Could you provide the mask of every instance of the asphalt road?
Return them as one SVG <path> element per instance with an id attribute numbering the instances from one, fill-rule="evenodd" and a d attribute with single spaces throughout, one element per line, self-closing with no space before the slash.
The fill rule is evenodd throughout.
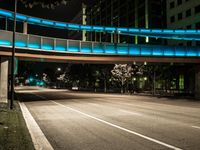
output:
<path id="1" fill-rule="evenodd" d="M 179 149 L 196 150 L 200 150 L 200 101 L 187 100 L 181 99 L 173 99 L 149 97 L 145 96 L 140 96 L 112 94 L 102 94 L 86 93 L 66 91 L 56 90 L 50 90 L 38 88 L 26 88 L 17 88 L 18 96 L 25 104 L 31 113 L 45 135 L 55 150 L 152 150 Z"/>

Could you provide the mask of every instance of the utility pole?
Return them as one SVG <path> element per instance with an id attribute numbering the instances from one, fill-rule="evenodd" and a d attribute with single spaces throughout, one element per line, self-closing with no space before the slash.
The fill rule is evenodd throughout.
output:
<path id="1" fill-rule="evenodd" d="M 11 66 L 11 89 L 10 104 L 10 109 L 13 109 L 14 93 L 15 76 L 14 72 L 15 62 L 15 41 L 16 35 L 15 37 L 16 33 L 16 21 L 17 5 L 17 0 L 13 1 L 15 2 L 14 5 L 14 15 L 13 30 L 13 40 L 12 45 L 13 43 L 12 47 L 12 51 Z"/>

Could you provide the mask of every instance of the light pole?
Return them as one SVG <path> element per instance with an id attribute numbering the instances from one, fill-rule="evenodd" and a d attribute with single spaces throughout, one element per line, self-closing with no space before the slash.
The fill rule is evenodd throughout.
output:
<path id="1" fill-rule="evenodd" d="M 17 0 L 15 0 L 14 3 L 14 15 L 13 30 L 13 40 L 12 45 L 13 43 L 12 47 L 12 51 L 11 66 L 11 89 L 10 104 L 10 109 L 13 109 L 14 93 L 14 86 L 15 76 L 14 71 L 15 61 L 14 63 L 15 57 L 15 39 L 16 25 L 16 21 L 17 5 Z"/>

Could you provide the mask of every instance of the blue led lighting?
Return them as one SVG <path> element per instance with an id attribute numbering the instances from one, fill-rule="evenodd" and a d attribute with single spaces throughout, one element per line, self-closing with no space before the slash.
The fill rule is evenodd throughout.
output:
<path id="1" fill-rule="evenodd" d="M 196 33 L 198 31 L 194 30 L 186 30 L 187 33 Z"/>
<path id="2" fill-rule="evenodd" d="M 39 47 L 41 46 L 36 43 L 29 43 L 28 46 L 30 48 L 37 49 L 41 48 Z"/>
<path id="3" fill-rule="evenodd" d="M 128 28 L 117 28 L 117 31 L 120 31 L 124 32 L 128 31 Z"/>
<path id="4" fill-rule="evenodd" d="M 152 54 L 152 49 L 150 47 L 142 46 L 141 49 L 141 55 L 148 55 L 148 56 Z"/>
<path id="5" fill-rule="evenodd" d="M 185 33 L 185 30 L 175 30 L 175 33 Z"/>
<path id="6" fill-rule="evenodd" d="M 80 52 L 87 53 L 91 53 L 91 48 L 89 47 L 84 47 L 86 46 L 83 47 L 82 45 Z"/>
<path id="7" fill-rule="evenodd" d="M 165 47 L 164 50 L 164 56 L 174 56 L 174 49 L 171 47 Z"/>
<path id="8" fill-rule="evenodd" d="M 66 48 L 63 46 L 56 46 L 55 49 L 57 51 L 66 51 Z"/>
<path id="9" fill-rule="evenodd" d="M 106 45 L 105 49 L 105 53 L 108 54 L 116 54 L 116 50 L 114 45 Z"/>
<path id="10" fill-rule="evenodd" d="M 54 25 L 54 22 L 50 21 L 42 20 L 42 23 L 46 25 Z"/>
<path id="11" fill-rule="evenodd" d="M 152 30 L 148 29 L 142 29 L 139 31 L 144 32 L 150 32 Z"/>
<path id="12" fill-rule="evenodd" d="M 175 56 L 185 56 L 185 52 L 184 48 L 180 48 L 178 46 L 175 50 Z"/>
<path id="13" fill-rule="evenodd" d="M 90 26 L 81 25 L 80 28 L 84 30 L 91 30 L 93 28 Z"/>
<path id="14" fill-rule="evenodd" d="M 69 46 L 67 51 L 72 52 L 78 52 L 79 51 L 79 47 L 75 46 Z"/>
<path id="15" fill-rule="evenodd" d="M 68 27 L 74 29 L 79 29 L 79 25 L 73 24 L 68 24 Z"/>
<path id="16" fill-rule="evenodd" d="M 104 53 L 104 46 L 102 45 L 95 45 L 93 48 L 92 52 L 94 53 L 101 54 L 99 53 Z"/>
<path id="17" fill-rule="evenodd" d="M 125 55 L 129 54 L 128 44 L 127 46 L 123 45 L 125 46 L 117 46 L 117 54 Z"/>
<path id="18" fill-rule="evenodd" d="M 104 30 L 104 27 L 97 26 L 93 26 L 93 30 L 101 30 L 99 31 Z"/>
<path id="19" fill-rule="evenodd" d="M 131 28 L 130 27 L 129 32 L 139 32 L 140 30 L 135 28 Z"/>
<path id="20" fill-rule="evenodd" d="M 163 31 L 159 29 L 152 29 L 152 32 L 157 33 L 161 33 Z"/>
<path id="21" fill-rule="evenodd" d="M 23 15 L 17 14 L 16 17 L 17 19 L 25 21 L 27 20 L 27 17 Z"/>
<path id="22" fill-rule="evenodd" d="M 163 54 L 163 50 L 160 48 L 153 48 L 153 50 L 152 55 L 155 56 L 162 56 Z"/>
<path id="23" fill-rule="evenodd" d="M 26 47 L 26 43 L 22 41 L 16 41 L 15 44 L 15 46 L 20 47 Z"/>
<path id="24" fill-rule="evenodd" d="M 11 46 L 12 43 L 10 41 L 6 40 L 0 40 L 0 45 L 7 46 Z"/>
<path id="25" fill-rule="evenodd" d="M 7 11 L 1 10 L 0 11 L 0 15 L 2 15 L 8 17 L 13 17 L 12 13 Z"/>
<path id="26" fill-rule="evenodd" d="M 48 50 L 53 50 L 53 46 L 52 46 L 48 44 L 45 44 L 41 46 L 41 49 Z"/>
<path id="27" fill-rule="evenodd" d="M 117 29 L 114 27 L 105 27 L 105 31 L 115 31 Z"/>
<path id="28" fill-rule="evenodd" d="M 55 26 L 60 27 L 64 27 L 65 29 L 66 25 L 67 24 L 63 23 L 55 22 Z"/>
<path id="29" fill-rule="evenodd" d="M 175 30 L 165 29 L 162 31 L 165 33 L 173 33 L 174 31 Z"/>
<path id="30" fill-rule="evenodd" d="M 29 17 L 28 20 L 29 22 L 36 23 L 40 23 L 42 21 L 40 19 Z"/>
<path id="31" fill-rule="evenodd" d="M 131 45 L 129 47 L 129 54 L 132 55 L 140 55 L 140 47 L 139 46 Z"/>

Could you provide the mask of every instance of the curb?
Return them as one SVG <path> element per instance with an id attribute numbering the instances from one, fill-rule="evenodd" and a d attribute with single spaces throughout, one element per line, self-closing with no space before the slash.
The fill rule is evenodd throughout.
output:
<path id="1" fill-rule="evenodd" d="M 19 102 L 20 107 L 24 118 L 28 129 L 32 139 L 33 143 L 34 146 L 36 150 L 53 150 L 53 148 L 49 142 L 40 128 L 36 122 L 26 106 L 23 102 Z"/>

